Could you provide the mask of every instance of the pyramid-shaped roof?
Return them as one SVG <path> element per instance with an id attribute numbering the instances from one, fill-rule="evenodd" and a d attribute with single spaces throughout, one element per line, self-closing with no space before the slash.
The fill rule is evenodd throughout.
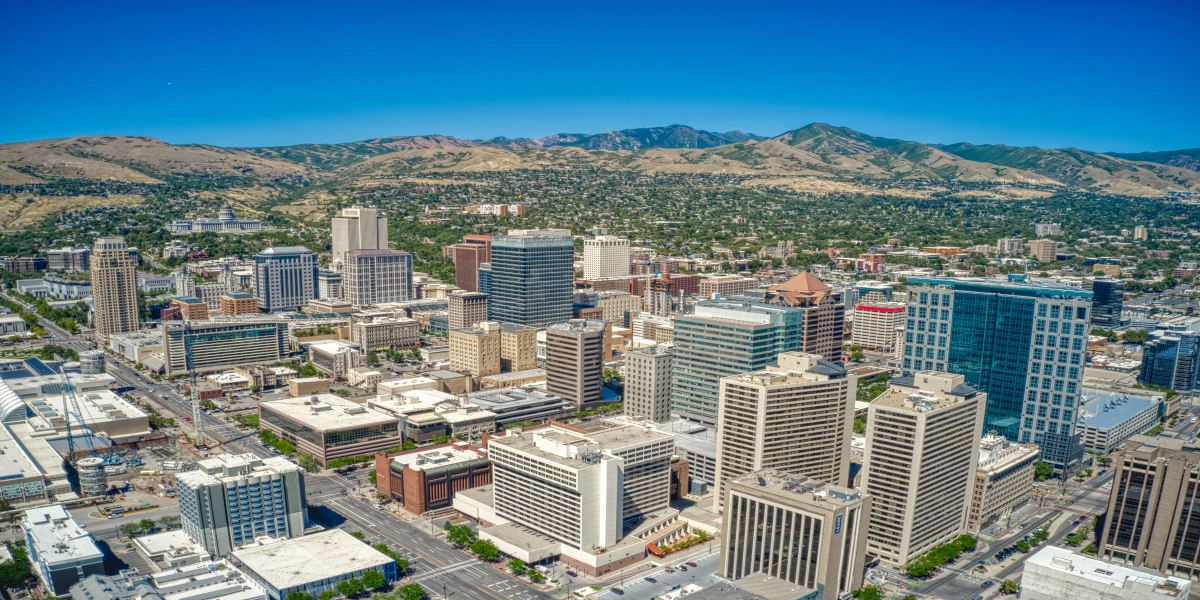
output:
<path id="1" fill-rule="evenodd" d="M 769 286 L 764 295 L 764 300 L 770 303 L 793 306 L 798 305 L 818 305 L 831 292 L 832 288 L 808 272 L 802 272 L 782 284 Z"/>

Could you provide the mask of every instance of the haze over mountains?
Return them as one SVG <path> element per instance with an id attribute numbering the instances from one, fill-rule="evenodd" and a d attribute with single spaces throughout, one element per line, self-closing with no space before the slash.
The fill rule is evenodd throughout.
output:
<path id="1" fill-rule="evenodd" d="M 1072 148 L 1052 149 L 961 143 L 940 145 L 877 137 L 842 127 L 816 123 L 769 138 L 739 131 L 711 132 L 680 125 L 585 134 L 564 133 L 540 138 L 465 140 L 439 135 L 389 137 L 335 144 L 303 144 L 283 147 L 225 148 L 203 145 L 172 145 L 150 137 L 97 136 L 0 144 L 0 184 L 34 184 L 62 179 L 114 180 L 151 183 L 189 177 L 207 177 L 243 186 L 266 184 L 304 185 L 326 181 L 424 173 L 582 167 L 645 172 L 712 173 L 778 177 L 852 178 L 861 181 L 915 179 L 954 182 L 1006 182 L 1069 187 L 1099 193 L 1155 197 L 1169 192 L 1200 191 L 1200 149 L 1132 154 L 1107 154 Z"/>

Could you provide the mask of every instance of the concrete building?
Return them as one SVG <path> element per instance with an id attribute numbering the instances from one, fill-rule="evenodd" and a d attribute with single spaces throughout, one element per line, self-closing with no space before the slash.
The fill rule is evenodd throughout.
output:
<path id="1" fill-rule="evenodd" d="M 168 306 L 178 309 L 181 317 L 186 321 L 207 321 L 209 318 L 209 312 L 207 303 L 197 297 L 175 297 Z"/>
<path id="2" fill-rule="evenodd" d="M 120 334 L 114 334 L 109 337 L 109 349 L 121 356 L 135 363 L 142 363 L 144 359 L 163 352 L 163 336 L 161 331 L 153 330 L 147 330 Z"/>
<path id="3" fill-rule="evenodd" d="M 1139 567 L 1153 568 L 1162 573 L 1194 581 L 1200 580 L 1200 519 L 1196 515 L 1200 502 L 1200 446 L 1186 444 L 1182 440 L 1138 435 L 1128 440 L 1113 457 L 1114 474 L 1106 518 L 1098 535 L 1100 558 Z"/>
<path id="4" fill-rule="evenodd" d="M 1030 257 L 1042 263 L 1049 263 L 1057 260 L 1057 250 L 1058 242 L 1054 240 L 1044 239 L 1034 240 L 1029 242 L 1029 253 Z"/>
<path id="5" fill-rule="evenodd" d="M 993 279 L 934 277 L 909 277 L 908 299 L 901 364 L 905 374 L 923 370 L 952 371 L 964 375 L 967 384 L 988 394 L 985 431 L 996 431 L 1011 441 L 1039 444 L 1043 459 L 1061 473 L 1073 474 L 1083 454 L 1076 426 L 1076 412 L 1082 384 L 1092 296 L 1090 291 L 1064 285 L 1031 283 L 1016 275 L 1006 280 Z"/>
<path id="6" fill-rule="evenodd" d="M 501 428 L 510 424 L 563 418 L 576 412 L 573 403 L 560 397 L 548 393 L 520 388 L 505 388 L 475 392 L 467 395 L 466 401 L 494 414 L 497 428 Z"/>
<path id="7" fill-rule="evenodd" d="M 289 367 L 277 366 L 268 366 L 258 365 L 256 366 L 243 366 L 235 367 L 235 372 L 248 380 L 250 389 L 267 390 L 285 386 L 297 375 L 297 371 Z"/>
<path id="8" fill-rule="evenodd" d="M 462 329 L 475 326 L 479 323 L 488 320 L 488 295 L 483 293 L 459 291 L 448 296 L 448 325 L 450 330 Z"/>
<path id="9" fill-rule="evenodd" d="M 589 280 L 603 278 L 628 276 L 630 272 L 630 240 L 610 235 L 599 235 L 594 237 L 584 239 L 583 244 L 584 278 Z"/>
<path id="10" fill-rule="evenodd" d="M 266 591 L 255 582 L 248 580 L 245 574 L 225 561 L 211 562 L 206 560 L 182 565 L 173 565 L 161 571 L 150 573 L 138 573 L 136 569 L 125 569 L 119 574 L 110 576 L 96 575 L 89 576 L 70 588 L 70 600 L 185 600 L 191 598 L 202 598 L 214 600 L 267 600 Z M 135 539 L 135 544 L 144 540 L 148 535 Z"/>
<path id="11" fill-rule="evenodd" d="M 624 410 L 626 414 L 651 420 L 657 422 L 664 422 L 670 419 L 671 399 L 671 383 L 674 349 L 672 344 L 667 343 L 634 350 L 625 354 L 624 383 Z"/>
<path id="12" fill-rule="evenodd" d="M 455 492 L 490 484 L 492 480 L 491 462 L 485 452 L 464 442 L 454 442 L 437 446 L 421 448 L 397 453 L 376 453 L 375 460 L 377 479 L 376 488 L 378 493 L 397 501 L 410 513 L 417 515 L 451 506 Z"/>
<path id="13" fill-rule="evenodd" d="M 448 256 L 455 266 L 455 285 L 461 289 L 470 292 L 487 292 L 479 287 L 479 272 L 481 265 L 489 263 L 491 259 L 491 249 L 492 235 L 465 234 L 461 243 L 450 246 L 446 249 Z"/>
<path id="14" fill-rule="evenodd" d="M 699 294 L 707 298 L 712 298 L 717 295 L 724 297 L 737 296 L 758 287 L 760 283 L 758 279 L 733 275 L 717 275 L 703 278 L 699 282 Z"/>
<path id="15" fill-rule="evenodd" d="M 148 439 L 151 434 L 148 415 L 128 400 L 107 389 L 97 389 L 85 392 L 76 388 L 74 404 L 62 395 L 61 377 L 56 377 L 58 385 L 49 389 L 54 391 L 37 398 L 26 400 L 28 411 L 22 411 L 23 420 L 38 436 L 45 436 L 52 433 L 65 434 L 67 430 L 67 422 L 62 413 L 65 405 L 72 413 L 71 424 L 77 431 L 81 420 L 93 433 L 107 438 L 117 444 L 135 443 Z M 79 386 L 79 376 L 71 376 L 70 382 Z M 10 414 L 10 421 L 18 416 Z"/>
<path id="16" fill-rule="evenodd" d="M 267 248 L 254 256 L 254 295 L 257 300 L 259 310 L 263 312 L 297 311 L 317 297 L 318 262 L 316 254 L 301 246 Z"/>
<path id="17" fill-rule="evenodd" d="M 166 230 L 174 235 L 182 235 L 196 233 L 241 233 L 263 231 L 261 220 L 253 219 L 237 218 L 231 205 L 226 201 L 219 210 L 218 218 L 202 218 L 189 221 L 176 221 L 169 223 L 165 226 Z"/>
<path id="18" fill-rule="evenodd" d="M 322 465 L 335 458 L 371 454 L 403 443 L 397 417 L 380 412 L 333 394 L 323 393 L 299 397 L 259 402 L 260 428 L 271 431 L 281 438 L 293 441 L 299 451 L 310 454 Z"/>
<path id="19" fill-rule="evenodd" d="M 772 470 L 764 470 L 743 475 L 728 482 L 722 526 L 722 544 L 719 573 L 722 578 L 736 580 L 759 573 L 818 591 L 817 597 L 840 598 L 861 587 L 866 563 L 867 527 L 872 505 L 872 497 L 855 489 L 837 486 Z"/>
<path id="20" fill-rule="evenodd" d="M 1077 429 L 1085 449 L 1107 455 L 1120 447 L 1133 436 L 1142 433 L 1159 424 L 1160 416 L 1167 414 L 1162 405 L 1164 396 L 1140 395 L 1096 389 L 1084 388 L 1078 413 Z"/>
<path id="21" fill-rule="evenodd" d="M 546 343 L 547 351 L 545 365 L 547 373 L 547 391 L 574 403 L 578 407 L 601 401 L 603 382 L 603 354 L 606 322 L 597 320 L 573 319 L 565 324 L 552 325 L 546 329 Z"/>
<path id="22" fill-rule="evenodd" d="M 501 327 L 499 323 L 491 322 L 482 322 L 479 326 L 450 331 L 450 368 L 475 378 L 501 373 Z"/>
<path id="23" fill-rule="evenodd" d="M 675 419 L 655 425 L 655 430 L 675 437 L 676 453 L 687 462 L 688 478 L 687 492 L 699 496 L 706 495 L 715 488 L 716 476 L 717 448 L 718 449 L 716 428 L 683 419 Z"/>
<path id="24" fill-rule="evenodd" d="M 345 379 L 350 369 L 362 366 L 363 354 L 357 345 L 343 340 L 328 340 L 313 343 L 308 346 L 308 357 L 310 362 L 320 371 L 324 373 L 334 380 Z"/>
<path id="25" fill-rule="evenodd" d="M 366 571 L 376 571 L 384 575 L 385 581 L 390 583 L 398 580 L 399 575 L 394 559 L 378 551 L 341 529 L 333 529 L 306 536 L 288 539 L 263 539 L 257 545 L 245 547 L 231 554 L 230 561 L 251 579 L 265 589 L 269 600 L 285 600 L 290 593 L 299 592 L 316 599 L 325 591 L 336 591 L 337 583 L 351 579 L 360 579 Z"/>
<path id="26" fill-rule="evenodd" d="M 104 555 L 89 535 L 59 503 L 26 510 L 21 521 L 21 525 L 32 569 L 51 594 L 56 596 L 67 595 L 70 587 L 78 583 L 85 577 L 104 574 Z"/>
<path id="27" fill-rule="evenodd" d="M 401 318 L 383 318 L 365 322 L 356 322 L 351 325 L 350 330 L 352 342 L 367 350 L 410 348 L 418 345 L 420 341 L 420 325 L 415 319 Z"/>
<path id="28" fill-rule="evenodd" d="M 573 300 L 572 295 L 574 275 L 574 242 L 569 230 L 511 230 L 508 235 L 493 237 L 489 297 L 491 317 L 495 321 L 538 327 L 567 322 L 571 317 Z"/>
<path id="29" fill-rule="evenodd" d="M 904 327 L 906 303 L 897 302 L 875 302 L 855 305 L 853 315 L 852 342 L 866 349 L 884 353 L 891 353 L 895 351 L 897 340 L 896 330 Z"/>
<path id="30" fill-rule="evenodd" d="M 102 347 L 106 345 L 109 335 L 135 331 L 140 328 L 139 313 L 137 304 L 136 273 L 137 262 L 136 251 L 128 248 L 122 237 L 102 237 L 95 240 L 90 261 L 92 296 L 92 321 L 97 344 Z"/>
<path id="31" fill-rule="evenodd" d="M 615 291 L 597 292 L 596 307 L 601 309 L 601 319 L 620 326 L 626 326 L 630 319 L 630 315 L 636 315 L 641 312 L 642 304 L 642 299 L 626 292 Z"/>
<path id="32" fill-rule="evenodd" d="M 193 371 L 198 372 L 222 371 L 241 366 L 272 363 L 282 360 L 289 352 L 286 323 L 273 321 L 227 322 L 204 322 L 200 323 L 169 321 L 162 324 L 161 343 L 165 374 L 171 376 Z"/>
<path id="33" fill-rule="evenodd" d="M 767 469 L 803 476 L 833 485 L 849 485 L 850 449 L 857 379 L 838 364 L 827 361 L 816 355 L 793 352 L 778 355 L 778 367 L 746 374 L 728 376 L 721 379 L 718 423 L 717 496 L 714 506 L 718 512 L 725 498 L 725 483 L 747 473 Z"/>
<path id="34" fill-rule="evenodd" d="M 1165 577 L 1150 569 L 1134 568 L 1053 546 L 1045 546 L 1027 559 L 1022 573 L 1020 599 L 1025 600 L 1187 600 L 1192 589 L 1192 582 L 1178 577 Z"/>
<path id="35" fill-rule="evenodd" d="M 1036 237 L 1041 237 L 1055 235 L 1061 235 L 1062 232 L 1060 224 L 1056 223 L 1038 223 L 1034 225 L 1034 233 Z"/>
<path id="36" fill-rule="evenodd" d="M 507 323 L 500 323 L 500 369 L 502 373 L 528 371 L 536 368 L 537 364 L 536 357 L 537 337 L 538 329 L 531 327 Z"/>
<path id="37" fill-rule="evenodd" d="M 997 241 L 997 253 L 1001 255 L 1017 255 L 1022 254 L 1024 242 L 1021 238 L 1002 238 Z"/>
<path id="38" fill-rule="evenodd" d="M 343 285 L 344 279 L 342 274 L 325 269 L 318 270 L 318 289 L 317 298 L 325 300 L 340 300 L 343 296 Z"/>
<path id="39" fill-rule="evenodd" d="M 763 304 L 788 307 L 799 311 L 801 316 L 800 339 L 799 351 L 819 355 L 831 362 L 840 362 L 842 358 L 845 307 L 840 294 L 808 272 L 803 272 L 784 283 L 767 287 L 762 296 Z"/>
<path id="40" fill-rule="evenodd" d="M 91 248 L 84 246 L 76 246 L 59 249 L 46 250 L 48 264 L 47 269 L 53 271 L 88 271 L 90 267 Z"/>
<path id="41" fill-rule="evenodd" d="M 184 532 L 212 555 L 221 557 L 262 537 L 301 537 L 308 525 L 305 483 L 302 469 L 286 459 L 277 457 L 262 459 L 248 453 L 239 455 L 225 454 L 199 461 L 196 470 L 176 474 L 175 480 Z"/>
<path id="42" fill-rule="evenodd" d="M 303 378 L 293 377 L 288 383 L 288 393 L 291 397 L 310 396 L 316 394 L 325 394 L 330 392 L 330 380 L 322 377 L 311 377 Z"/>
<path id="43" fill-rule="evenodd" d="M 408 301 L 414 299 L 412 277 L 413 269 L 412 256 L 406 252 L 384 248 L 372 250 L 363 249 L 347 251 L 344 256 L 343 277 L 341 288 L 342 298 L 354 306 L 363 306 L 375 304 Z"/>
<path id="44" fill-rule="evenodd" d="M 0 317 L 0 333 L 6 336 L 16 334 L 26 333 L 28 329 L 27 324 L 21 316 L 17 315 L 5 315 Z"/>
<path id="45" fill-rule="evenodd" d="M 388 241 L 387 218 L 381 215 L 377 208 L 355 207 L 343 208 L 340 214 L 331 220 L 332 239 L 332 259 L 335 271 L 340 271 L 346 260 L 346 253 L 353 250 L 385 250 L 389 248 Z"/>
<path id="46" fill-rule="evenodd" d="M 1148 241 L 1148 229 L 1144 226 L 1139 225 L 1135 226 L 1133 236 L 1134 241 Z"/>
<path id="47" fill-rule="evenodd" d="M 982 438 L 979 444 L 979 456 L 967 526 L 969 531 L 977 533 L 997 520 L 1006 517 L 1013 510 L 1025 504 L 1031 494 L 1035 473 L 1035 467 L 1040 451 L 1036 445 L 1013 443 L 993 431 Z"/>
<path id="48" fill-rule="evenodd" d="M 889 390 L 872 402 L 869 410 L 861 490 L 872 496 L 873 507 L 868 530 L 868 550 L 885 564 L 899 567 L 965 532 L 979 456 L 978 431 L 982 429 L 987 395 L 966 384 L 962 375 L 927 371 L 894 380 Z"/>
<path id="49" fill-rule="evenodd" d="M 244 292 L 230 292 L 220 296 L 219 302 L 220 306 L 219 310 L 221 314 L 229 316 L 236 316 L 248 314 L 255 314 L 259 312 L 257 300 L 252 294 Z"/>

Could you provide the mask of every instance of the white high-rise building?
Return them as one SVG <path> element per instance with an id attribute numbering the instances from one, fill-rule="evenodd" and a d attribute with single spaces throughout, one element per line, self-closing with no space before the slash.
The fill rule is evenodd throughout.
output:
<path id="1" fill-rule="evenodd" d="M 352 305 L 356 306 L 407 301 L 413 299 L 412 267 L 412 256 L 404 251 L 381 249 L 368 250 L 362 249 L 349 250 L 344 256 L 341 297 Z"/>
<path id="2" fill-rule="evenodd" d="M 643 418 L 658 422 L 665 422 L 670 419 L 672 367 L 674 355 L 672 343 L 666 343 L 630 351 L 625 354 L 625 368 L 624 378 L 625 388 L 624 402 L 625 414 L 638 418 Z"/>
<path id="3" fill-rule="evenodd" d="M 342 209 L 340 215 L 332 219 L 332 258 L 334 270 L 339 270 L 344 263 L 346 253 L 352 250 L 387 250 L 388 246 L 387 218 L 379 214 L 379 210 L 375 208 L 352 207 Z"/>
<path id="4" fill-rule="evenodd" d="M 905 326 L 905 314 L 906 304 L 899 302 L 864 302 L 854 306 L 852 336 L 853 343 L 869 350 L 886 353 L 894 352 L 898 338 L 896 330 Z"/>
<path id="5" fill-rule="evenodd" d="M 1041 237 L 1055 235 L 1061 235 L 1061 226 L 1057 223 L 1040 223 L 1034 225 L 1035 231 L 1035 237 Z"/>
<path id="6" fill-rule="evenodd" d="M 129 249 L 122 237 L 102 237 L 95 240 L 90 260 L 93 307 L 94 332 L 99 347 L 106 347 L 108 338 L 112 334 L 136 331 L 140 328 L 137 300 L 137 255 Z"/>
<path id="7" fill-rule="evenodd" d="M 890 389 L 870 404 L 861 489 L 874 498 L 868 530 L 868 552 L 877 556 L 886 564 L 900 566 L 967 531 L 979 453 L 979 433 L 982 429 L 987 395 L 966 384 L 962 375 L 923 370 L 911 376 L 894 380 Z"/>
<path id="8" fill-rule="evenodd" d="M 254 294 L 257 299 L 260 310 L 267 312 L 296 311 L 318 296 L 318 267 L 316 254 L 301 246 L 267 248 L 254 256 L 255 264 Z"/>
<path id="9" fill-rule="evenodd" d="M 857 378 L 839 365 L 812 354 L 789 352 L 778 355 L 778 366 L 755 372 L 721 378 L 718 411 L 717 489 L 716 507 L 719 511 L 725 499 L 725 487 L 729 481 L 751 472 L 771 469 L 834 485 L 846 485 L 849 480 L 849 463 Z"/>
<path id="10" fill-rule="evenodd" d="M 1022 253 L 1024 243 L 1022 239 L 1018 238 L 1002 238 L 997 241 L 997 252 L 1002 255 L 1018 255 Z"/>
<path id="11" fill-rule="evenodd" d="M 600 235 L 584 240 L 584 279 L 591 280 L 612 277 L 624 277 L 630 275 L 630 241 L 616 236 L 608 235 Z"/>

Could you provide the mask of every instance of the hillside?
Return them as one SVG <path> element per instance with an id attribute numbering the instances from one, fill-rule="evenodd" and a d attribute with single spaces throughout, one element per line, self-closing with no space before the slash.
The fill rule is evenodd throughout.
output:
<path id="1" fill-rule="evenodd" d="M 1074 148 L 1060 149 L 1045 149 L 1034 147 L 1014 147 L 1002 145 L 973 145 L 966 142 L 941 147 L 945 151 L 965 159 L 1034 172 L 1071 186 L 1095 192 L 1142 196 L 1153 196 L 1168 191 L 1200 190 L 1200 173 L 1177 167 L 1147 162 L 1136 162 L 1099 153 Z"/>
<path id="2" fill-rule="evenodd" d="M 1137 162 L 1148 162 L 1155 163 L 1187 169 L 1200 172 L 1200 148 L 1189 149 L 1168 151 L 1132 153 L 1120 153 L 1108 152 L 1107 155 Z"/>
<path id="3" fill-rule="evenodd" d="M 516 151 L 559 146 L 568 146 L 594 150 L 619 151 L 637 151 L 658 148 L 708 148 L 751 140 L 761 140 L 765 137 L 739 131 L 721 132 L 705 131 L 682 125 L 672 125 L 665 127 L 643 128 L 604 132 L 597 134 L 581 134 L 563 133 L 541 138 L 523 138 L 513 139 L 502 137 L 486 140 L 487 144 Z"/>
<path id="4" fill-rule="evenodd" d="M 442 149 L 475 147 L 476 143 L 445 136 L 410 136 L 378 138 L 354 142 L 331 144 L 303 144 L 288 146 L 246 148 L 240 149 L 261 157 L 282 160 L 301 164 L 325 171 L 332 171 L 355 164 L 377 156 L 405 150 L 422 149 Z"/>

